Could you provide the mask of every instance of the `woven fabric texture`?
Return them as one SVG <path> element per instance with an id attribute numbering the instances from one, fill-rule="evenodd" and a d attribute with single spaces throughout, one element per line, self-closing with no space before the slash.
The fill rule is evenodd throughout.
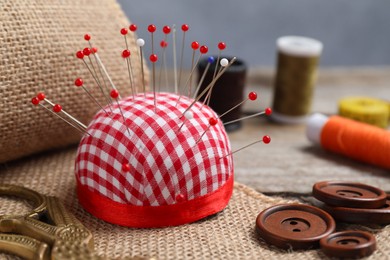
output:
<path id="1" fill-rule="evenodd" d="M 130 84 L 125 60 L 121 57 L 121 53 L 126 47 L 123 37 L 119 32 L 122 27 L 128 26 L 129 22 L 115 0 L 92 1 L 80 0 L 49 1 L 25 0 L 16 1 L 8 0 L 0 0 L 0 93 L 1 97 L 0 106 L 0 162 L 17 158 L 40 151 L 61 147 L 78 142 L 81 136 L 77 131 L 49 113 L 42 108 L 33 106 L 30 101 L 39 92 L 44 91 L 48 99 L 62 105 L 63 109 L 87 125 L 99 107 L 81 89 L 74 86 L 75 79 L 79 77 L 83 78 L 86 88 L 98 99 L 101 104 L 105 104 L 106 100 L 102 94 L 82 61 L 75 57 L 75 52 L 89 46 L 83 38 L 85 33 L 90 33 L 93 46 L 97 47 L 99 56 L 122 96 L 130 94 Z M 141 79 L 141 68 L 134 33 L 129 33 L 128 38 L 129 48 L 132 54 L 132 65 L 134 80 L 133 84 L 142 88 Z M 145 79 L 148 79 L 148 72 L 145 66 Z M 95 64 L 96 72 L 100 75 L 98 68 Z M 84 59 L 89 64 L 89 58 Z"/>
<path id="2" fill-rule="evenodd" d="M 156 229 L 134 229 L 108 224 L 92 216 L 83 210 L 79 204 L 75 193 L 74 162 L 76 155 L 76 147 L 53 153 L 46 153 L 38 156 L 0 165 L 0 183 L 6 183 L 26 186 L 46 194 L 56 196 L 63 200 L 67 208 L 91 230 L 95 238 L 95 248 L 98 254 L 121 258 L 128 256 L 148 256 L 160 259 L 313 259 L 323 259 L 327 257 L 319 250 L 291 251 L 283 251 L 268 245 L 258 237 L 255 231 L 255 219 L 260 211 L 275 204 L 293 202 L 280 198 L 268 197 L 258 193 L 249 187 L 236 183 L 231 201 L 225 210 L 216 215 L 194 223 L 175 227 Z M 377 226 L 364 227 L 359 225 L 338 225 L 336 229 L 359 229 L 374 232 L 379 247 L 369 259 L 388 259 L 390 254 L 390 226 L 385 227 Z M 12 198 L 0 197 L 0 214 L 26 211 L 27 207 L 21 203 L 16 203 Z M 0 255 L 3 260 L 5 255 Z"/>
<path id="3" fill-rule="evenodd" d="M 227 135 L 220 120 L 218 124 L 211 127 L 209 123 L 209 118 L 217 118 L 217 114 L 209 108 L 197 102 L 192 108 L 193 117 L 189 119 L 182 117 L 183 111 L 190 106 L 193 100 L 183 96 L 180 100 L 180 105 L 176 106 L 179 96 L 174 94 L 159 92 L 156 96 L 157 109 L 154 113 L 154 95 L 150 92 L 146 96 L 142 93 L 134 97 L 130 96 L 112 107 L 114 115 L 107 116 L 103 111 L 99 112 L 92 121 L 87 130 L 90 135 L 84 135 L 79 146 L 75 168 L 76 176 L 81 184 L 85 185 L 104 196 L 116 202 L 140 206 L 159 206 L 177 204 L 176 196 L 182 196 L 181 201 L 191 200 L 213 192 L 221 187 L 233 173 L 233 166 L 232 157 L 228 156 L 231 150 Z M 123 170 L 123 165 L 130 166 L 128 171 Z M 123 124 L 122 112 L 127 124 Z"/>

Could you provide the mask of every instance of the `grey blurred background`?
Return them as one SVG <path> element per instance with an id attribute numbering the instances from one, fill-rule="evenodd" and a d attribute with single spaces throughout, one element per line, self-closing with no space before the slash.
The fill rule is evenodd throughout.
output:
<path id="1" fill-rule="evenodd" d="M 226 42 L 227 48 L 224 54 L 236 56 L 245 60 L 250 67 L 274 66 L 276 49 L 275 42 L 278 37 L 288 35 L 297 35 L 315 38 L 323 42 L 324 46 L 324 51 L 320 62 L 321 66 L 377 66 L 390 65 L 390 0 L 369 1 L 365 0 L 340 0 L 336 1 L 310 0 L 246 0 L 236 1 L 232 0 L 218 1 L 201 0 L 191 1 L 158 0 L 118 0 L 130 20 L 138 25 L 138 36 L 144 38 L 150 46 L 150 35 L 146 29 L 149 24 L 154 23 L 158 28 L 155 38 L 158 45 L 163 36 L 161 30 L 164 25 L 176 24 L 177 30 L 177 45 L 180 46 L 181 38 L 181 32 L 180 28 L 183 23 L 189 24 L 190 30 L 187 35 L 185 66 L 189 66 L 191 51 L 189 47 L 190 43 L 195 40 L 209 46 L 210 54 L 214 54 L 218 52 L 216 45 L 220 40 Z M 171 53 L 168 53 L 168 65 L 172 66 Z M 150 54 L 150 50 L 146 49 L 145 53 Z"/>

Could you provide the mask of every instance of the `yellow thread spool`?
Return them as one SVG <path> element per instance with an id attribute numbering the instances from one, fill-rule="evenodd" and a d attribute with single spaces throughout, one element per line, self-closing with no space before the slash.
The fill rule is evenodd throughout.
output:
<path id="1" fill-rule="evenodd" d="M 323 47 L 322 43 L 314 39 L 296 36 L 286 36 L 278 39 L 277 41 L 278 55 L 277 70 L 274 88 L 273 112 L 271 118 L 275 121 L 282 123 L 304 123 L 311 108 L 312 98 L 317 76 L 317 69 L 318 63 Z"/>
<path id="2" fill-rule="evenodd" d="M 339 115 L 348 118 L 353 119 L 357 121 L 363 122 L 383 128 L 387 128 L 390 114 L 389 104 L 381 100 L 367 97 L 350 97 L 339 100 Z"/>

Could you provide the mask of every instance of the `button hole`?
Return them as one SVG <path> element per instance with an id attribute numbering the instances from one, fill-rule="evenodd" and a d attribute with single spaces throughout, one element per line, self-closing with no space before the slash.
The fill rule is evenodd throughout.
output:
<path id="1" fill-rule="evenodd" d="M 291 231 L 296 232 L 301 232 L 301 230 L 299 229 L 294 229 Z"/>
<path id="2" fill-rule="evenodd" d="M 295 221 L 290 221 L 290 225 L 297 225 L 299 223 Z"/>

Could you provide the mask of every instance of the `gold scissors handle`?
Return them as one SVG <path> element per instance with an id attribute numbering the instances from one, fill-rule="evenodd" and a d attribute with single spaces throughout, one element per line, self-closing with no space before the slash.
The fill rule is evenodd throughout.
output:
<path id="1" fill-rule="evenodd" d="M 14 214 L 12 215 L 0 215 L 0 232 L 9 234 L 1 234 L 0 241 L 0 250 L 10 252 L 28 259 L 47 259 L 47 250 L 53 257 L 53 253 L 62 253 L 57 249 L 66 244 L 69 247 L 74 247 L 85 248 L 86 252 L 93 252 L 93 237 L 91 232 L 87 229 L 71 214 L 66 209 L 60 200 L 55 197 L 41 195 L 37 192 L 23 187 L 12 185 L 0 185 L 0 195 L 16 196 L 16 197 L 27 200 L 34 208 L 28 213 L 21 215 Z M 46 244 L 47 248 L 43 245 L 41 243 Z"/>
<path id="2" fill-rule="evenodd" d="M 99 256 L 94 253 L 93 238 L 92 234 L 80 221 L 67 211 L 64 205 L 58 198 L 50 196 L 46 196 L 32 190 L 20 186 L 0 184 L 0 195 L 13 196 L 29 201 L 33 208 L 30 212 L 22 215 L 0 215 L 0 251 L 4 251 L 24 258 L 33 260 L 60 259 L 89 259 L 93 260 L 110 259 L 103 256 Z M 129 257 L 128 259 L 146 259 L 141 257 Z"/>

